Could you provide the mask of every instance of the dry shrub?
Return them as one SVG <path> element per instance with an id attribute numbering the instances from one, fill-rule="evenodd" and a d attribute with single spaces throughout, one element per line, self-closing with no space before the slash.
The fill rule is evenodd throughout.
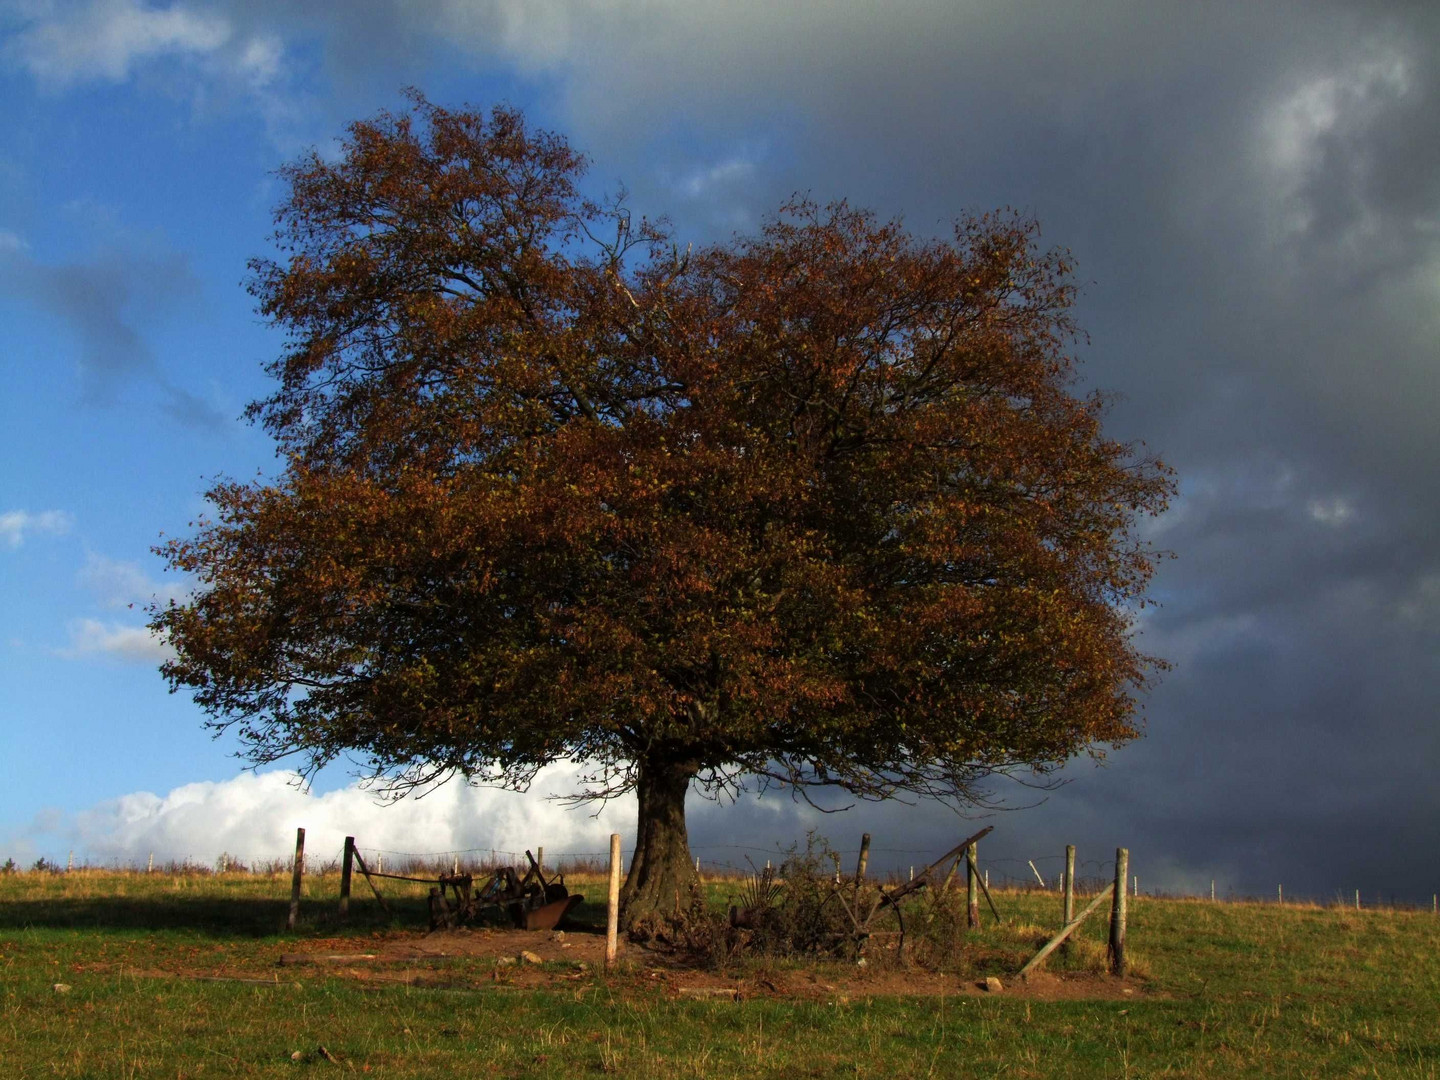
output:
<path id="1" fill-rule="evenodd" d="M 965 942 L 967 913 L 963 891 L 926 892 L 905 901 L 905 948 L 902 956 L 896 919 L 882 910 L 870 921 L 870 936 L 860 938 L 846 909 L 869 913 L 881 899 L 877 884 L 867 882 L 856 888 L 853 879 L 839 880 L 839 857 L 824 838 L 811 832 L 802 848 L 791 847 L 778 868 L 752 869 L 723 912 L 706 903 L 698 885 L 687 903 L 672 913 L 652 915 L 630 931 L 633 939 L 672 946 L 711 966 L 721 967 L 742 956 L 771 959 L 814 957 L 852 961 L 863 958 L 870 964 L 892 967 L 913 959 L 927 967 L 952 967 Z"/>

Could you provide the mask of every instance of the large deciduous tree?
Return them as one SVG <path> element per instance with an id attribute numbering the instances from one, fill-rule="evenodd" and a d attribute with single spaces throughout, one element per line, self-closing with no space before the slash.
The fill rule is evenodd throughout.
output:
<path id="1" fill-rule="evenodd" d="M 581 798 L 638 793 L 638 837 L 624 892 L 627 922 L 674 900 L 692 877 L 684 814 L 686 791 L 743 782 L 836 786 L 867 798 L 907 791 L 965 800 L 997 769 L 1054 769 L 1077 753 L 1133 738 L 1138 694 L 1161 663 L 1137 650 L 1132 626 L 1155 560 L 1134 526 L 1163 508 L 1173 486 L 1166 467 L 1101 434 L 1102 400 L 1073 394 L 1070 263 L 1064 253 L 1040 251 L 1032 223 L 1003 214 L 962 219 L 947 240 L 923 240 L 848 205 L 786 205 L 754 236 L 683 254 L 657 224 L 633 222 L 622 204 L 587 202 L 577 186 L 585 161 L 558 136 L 531 130 L 517 111 L 446 111 L 416 95 L 408 111 L 352 125 L 338 158 L 309 155 L 282 171 L 289 193 L 277 210 L 278 258 L 251 264 L 259 311 L 288 334 L 272 393 L 249 411 L 275 438 L 283 465 L 273 481 L 217 483 L 208 493 L 215 517 L 160 549 L 171 567 L 195 577 L 194 595 L 153 613 L 176 653 L 163 670 L 260 764 L 298 753 L 314 769 L 345 753 L 400 789 L 451 774 L 523 788 L 541 767 L 568 758 L 591 766 Z"/>

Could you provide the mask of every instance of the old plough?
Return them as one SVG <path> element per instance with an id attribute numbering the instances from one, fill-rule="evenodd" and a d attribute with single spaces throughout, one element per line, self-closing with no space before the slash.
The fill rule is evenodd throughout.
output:
<path id="1" fill-rule="evenodd" d="M 355 852 L 362 873 L 368 878 L 377 877 L 431 884 L 428 901 L 431 930 L 454 927 L 498 914 L 511 920 L 517 928 L 529 930 L 552 930 L 584 900 L 583 895 L 568 891 L 562 874 L 546 875 L 531 852 L 527 849 L 528 870 L 522 875 L 511 866 L 501 866 L 480 879 L 467 872 L 441 873 L 436 879 L 370 871 Z"/>

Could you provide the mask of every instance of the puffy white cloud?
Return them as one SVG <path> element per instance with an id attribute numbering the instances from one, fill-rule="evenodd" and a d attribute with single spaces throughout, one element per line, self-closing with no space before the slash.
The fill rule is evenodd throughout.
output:
<path id="1" fill-rule="evenodd" d="M 23 0 L 10 6 L 18 27 L 0 49 L 0 55 L 52 90 L 96 82 L 124 83 L 143 67 L 168 60 L 191 80 L 194 105 L 203 111 L 213 109 L 217 102 L 239 98 L 257 111 L 274 137 L 293 126 L 304 105 L 287 81 L 286 51 L 281 35 L 266 25 L 256 25 L 252 4 L 172 4 L 160 7 L 136 0 Z"/>
<path id="2" fill-rule="evenodd" d="M 71 645 L 61 654 L 73 658 L 100 655 L 128 662 L 157 665 L 173 655 L 170 645 L 146 628 L 86 618 L 71 624 Z"/>
<path id="3" fill-rule="evenodd" d="M 358 783 L 320 795 L 305 793 L 293 772 L 243 773 L 227 781 L 189 783 L 161 795 L 137 791 L 75 813 L 46 812 L 9 839 L 8 849 L 25 856 L 74 850 L 92 863 L 142 864 L 152 853 L 156 859 L 213 863 L 222 852 L 252 863 L 285 858 L 293 849 L 296 827 L 306 828 L 306 854 L 323 861 L 340 856 L 345 835 L 354 835 L 363 852 L 386 852 L 389 859 L 409 854 L 517 852 L 543 845 L 548 859 L 571 853 L 600 853 L 608 849 L 608 834 L 619 830 L 629 840 L 635 817 L 634 799 L 614 800 L 597 817 L 594 807 L 567 808 L 551 796 L 568 794 L 578 786 L 579 769 L 571 765 L 557 765 L 543 772 L 527 794 L 448 783 L 419 796 L 388 802 Z"/>
<path id="4" fill-rule="evenodd" d="M 74 522 L 72 516 L 64 511 L 52 510 L 35 513 L 19 510 L 0 513 L 0 537 L 12 548 L 20 547 L 27 534 L 39 533 L 57 535 L 67 532 Z"/>
<path id="5" fill-rule="evenodd" d="M 91 0 L 87 3 L 36 5 L 30 9 L 31 19 L 10 41 L 7 51 L 37 79 L 55 86 L 95 80 L 124 81 L 137 64 L 164 55 L 207 55 L 221 48 L 232 38 L 232 25 L 223 17 L 177 4 L 163 8 L 150 7 L 134 0 Z"/>

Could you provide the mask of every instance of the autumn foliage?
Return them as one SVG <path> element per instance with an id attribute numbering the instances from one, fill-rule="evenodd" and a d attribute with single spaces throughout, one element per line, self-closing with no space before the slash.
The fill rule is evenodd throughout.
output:
<path id="1" fill-rule="evenodd" d="M 271 371 L 276 389 L 250 412 L 275 438 L 283 464 L 273 482 L 219 482 L 209 493 L 215 518 L 161 549 L 172 568 L 195 576 L 194 597 L 153 613 L 176 650 L 164 672 L 263 763 L 299 752 L 313 768 L 348 753 L 400 786 L 452 773 L 521 787 L 544 765 L 570 757 L 593 767 L 588 796 L 638 789 L 641 833 L 625 891 L 632 919 L 687 883 L 684 793 L 754 778 L 786 786 L 833 785 L 875 798 L 905 790 L 964 798 L 995 769 L 1054 768 L 1080 751 L 1133 738 L 1137 695 L 1158 663 L 1137 651 L 1131 630 L 1155 557 L 1133 534 L 1138 516 L 1161 511 L 1172 489 L 1167 469 L 1102 435 L 1102 400 L 1072 394 L 1069 258 L 1038 249 L 1033 224 L 1007 215 L 964 218 L 948 239 L 929 241 L 846 205 L 788 204 L 754 236 L 691 252 L 619 205 L 587 202 L 577 186 L 585 162 L 560 136 L 533 131 L 516 111 L 447 111 L 416 97 L 410 111 L 352 125 L 338 161 L 309 155 L 283 171 L 289 194 L 277 210 L 278 259 L 251 265 L 259 310 L 289 336 Z"/>

